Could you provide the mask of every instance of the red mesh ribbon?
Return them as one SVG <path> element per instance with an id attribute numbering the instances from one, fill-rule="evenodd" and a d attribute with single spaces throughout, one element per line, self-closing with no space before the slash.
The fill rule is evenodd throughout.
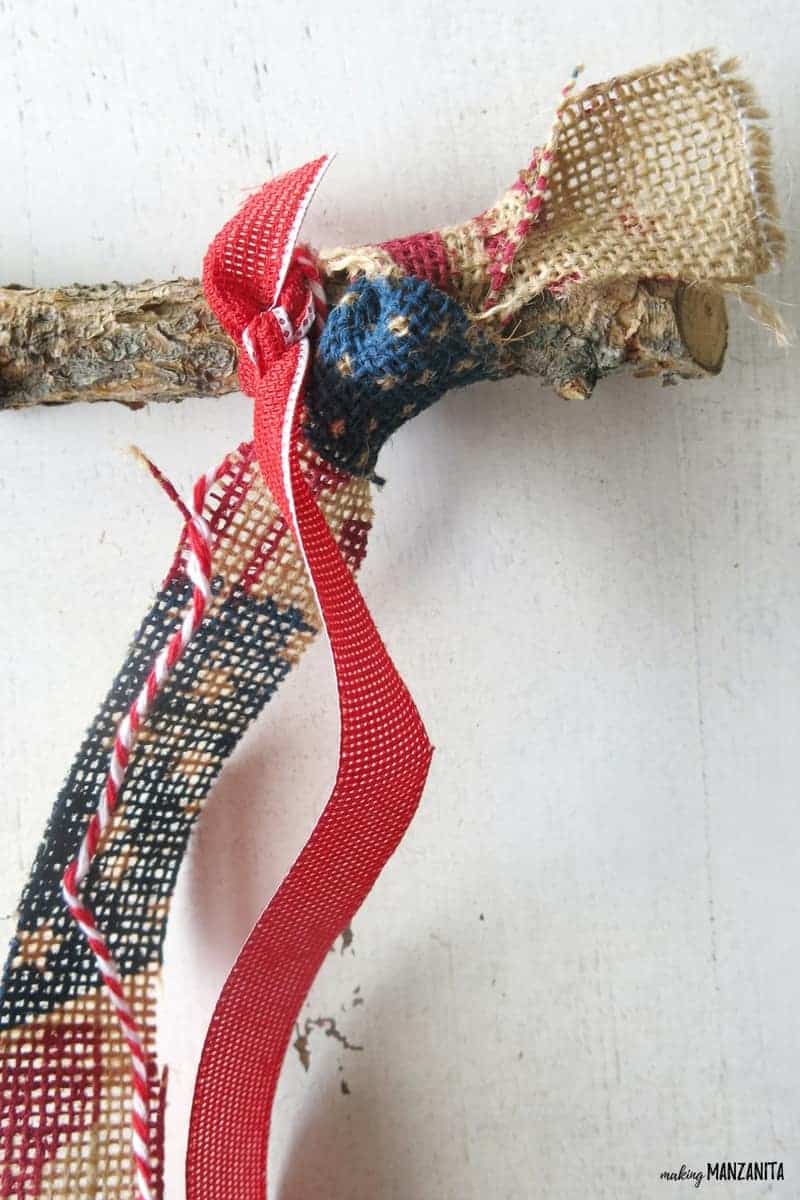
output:
<path id="1" fill-rule="evenodd" d="M 328 162 L 323 158 L 267 184 L 216 237 L 206 256 L 203 287 L 216 317 L 241 348 L 240 384 L 255 400 L 255 443 L 264 479 L 290 525 L 307 566 L 333 653 L 340 709 L 340 758 L 334 791 L 309 840 L 252 931 L 223 988 L 208 1031 L 196 1082 L 187 1156 L 187 1200 L 264 1200 L 270 1111 L 284 1055 L 300 1008 L 329 947 L 355 914 L 402 837 L 419 803 L 432 752 L 418 713 L 385 648 L 303 476 L 297 452 L 303 394 L 309 358 L 308 338 L 297 336 L 308 316 L 309 284 L 291 258 L 304 211 Z"/>

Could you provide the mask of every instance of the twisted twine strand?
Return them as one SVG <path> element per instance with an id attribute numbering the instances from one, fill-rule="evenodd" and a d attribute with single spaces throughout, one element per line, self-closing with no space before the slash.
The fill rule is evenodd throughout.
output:
<path id="1" fill-rule="evenodd" d="M 318 262 L 309 246 L 299 246 L 293 257 L 293 262 L 305 279 L 313 298 L 315 314 L 314 328 L 318 335 L 322 330 L 328 311 L 328 307 Z"/>
<path id="2" fill-rule="evenodd" d="M 153 1200 L 149 1133 L 151 1098 L 145 1047 L 139 1027 L 124 990 L 117 965 L 87 903 L 82 899 L 81 890 L 103 837 L 111 825 L 139 731 L 163 685 L 202 622 L 211 593 L 211 531 L 202 515 L 207 493 L 228 467 L 228 459 L 196 481 L 191 506 L 186 506 L 171 483 L 140 451 L 139 456 L 184 517 L 187 543 L 185 571 L 194 588 L 180 626 L 159 653 L 141 689 L 117 728 L 109 761 L 108 772 L 98 806 L 89 821 L 76 857 L 69 863 L 62 878 L 62 894 L 68 910 L 84 936 L 94 956 L 129 1050 L 132 1072 L 130 1126 L 137 1200 Z M 322 329 L 328 310 L 318 264 L 309 248 L 300 247 L 293 260 L 306 281 L 311 297 L 308 312 L 318 333 Z"/>
<path id="3" fill-rule="evenodd" d="M 227 459 L 195 483 L 191 508 L 183 503 L 171 483 L 145 458 L 147 467 L 185 516 L 187 542 L 185 571 L 193 586 L 192 596 L 181 623 L 157 657 L 141 689 L 117 728 L 104 786 L 97 808 L 90 819 L 76 857 L 68 865 L 62 878 L 62 894 L 68 910 L 83 934 L 96 960 L 102 980 L 115 1011 L 130 1055 L 132 1071 L 132 1091 L 130 1120 L 137 1200 L 152 1200 L 152 1159 L 149 1146 L 150 1094 L 145 1046 L 136 1019 L 125 995 L 118 968 L 88 904 L 82 899 L 81 890 L 104 835 L 110 827 L 140 729 L 164 683 L 201 623 L 211 594 L 211 532 L 202 514 L 207 493 L 228 467 Z"/>

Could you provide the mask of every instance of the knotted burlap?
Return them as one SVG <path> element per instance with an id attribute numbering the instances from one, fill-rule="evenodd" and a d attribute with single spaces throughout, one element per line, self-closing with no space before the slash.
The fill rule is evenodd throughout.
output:
<path id="1" fill-rule="evenodd" d="M 451 386 L 518 368 L 509 335 L 531 305 L 549 303 L 555 311 L 570 289 L 624 278 L 697 282 L 745 293 L 782 252 L 761 110 L 730 62 L 718 67 L 704 51 L 592 87 L 565 102 L 559 118 L 551 185 L 537 220 L 515 244 L 539 163 L 537 155 L 496 205 L 460 226 L 325 256 L 326 285 L 334 307 L 317 353 L 306 432 L 318 453 L 303 450 L 304 470 L 350 569 L 360 562 L 370 521 L 369 483 L 331 468 L 331 461 L 363 474 L 372 469 L 383 438 Z M 152 1055 L 152 1079 L 157 1080 L 153 1014 L 169 900 L 190 830 L 226 757 L 318 629 L 317 609 L 287 522 L 266 491 L 250 445 L 234 456 L 206 511 L 214 537 L 214 599 L 198 638 L 158 700 L 134 753 L 119 813 L 90 879 L 90 899 L 109 940 Z M 188 592 L 178 557 L 84 743 L 57 803 L 22 902 L 0 997 L 0 1195 L 17 1200 L 119 1200 L 132 1194 L 127 1124 L 129 1066 L 94 965 L 60 901 L 58 881 L 93 807 L 114 726 L 174 625 Z M 396 390 L 386 362 L 400 371 L 392 410 L 364 417 L 363 398 Z M 337 452 L 339 423 L 352 414 L 365 432 Z M 372 305 L 378 321 L 337 317 L 337 303 Z M 513 248 L 504 288 L 490 302 L 492 269 Z M 163 1113 L 156 1109 L 151 1134 L 153 1156 L 160 1159 Z"/>

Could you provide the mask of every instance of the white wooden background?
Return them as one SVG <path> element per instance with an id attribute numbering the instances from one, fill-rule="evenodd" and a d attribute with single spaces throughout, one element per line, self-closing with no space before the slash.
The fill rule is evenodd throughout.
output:
<path id="1" fill-rule="evenodd" d="M 478 387 L 450 396 L 397 437 L 380 463 L 387 478 L 362 579 L 366 597 L 439 747 L 419 818 L 355 924 L 353 946 L 330 957 L 305 1009 L 309 1018 L 332 1017 L 357 1052 L 314 1030 L 308 1073 L 291 1050 L 282 1076 L 271 1155 L 272 1195 L 283 1200 L 519 1200 L 626 1200 L 682 1194 L 688 1186 L 660 1182 L 660 1171 L 726 1158 L 784 1160 L 787 1179 L 773 1193 L 800 1197 L 800 857 L 797 802 L 800 761 L 800 413 L 797 352 L 777 350 L 750 320 L 734 311 L 730 359 L 721 379 L 668 389 L 627 378 L 602 385 L 589 403 L 567 405 L 526 379 Z M 587 61 L 587 82 L 707 43 L 741 55 L 773 117 L 777 181 L 790 235 L 797 224 L 799 19 L 793 0 L 775 0 L 760 14 L 745 0 L 614 5 L 471 4 L 153 0 L 0 1 L 0 276 L 28 285 L 196 274 L 207 239 L 260 180 L 330 148 L 340 153 L 313 208 L 307 230 L 316 244 L 375 240 L 459 219 L 486 206 L 545 134 L 560 85 L 576 60 Z M 248 433 L 249 402 L 232 397 L 131 412 L 110 405 L 4 414 L 0 422 L 2 526 L 0 913 L 10 934 L 14 907 L 59 782 L 168 561 L 177 531 L 176 514 L 124 451 L 135 440 L 182 486 Z M 212 1004 L 237 948 L 325 801 L 335 762 L 334 698 L 324 647 L 316 646 L 246 738 L 218 784 L 181 876 L 167 947 L 161 1049 L 171 1065 L 168 1197 L 181 1198 L 183 1148 L 194 1069 Z M 768 291 L 788 303 L 798 294 L 795 254 Z M 706 1184 L 719 1197 L 767 1195 L 766 1185 Z"/>

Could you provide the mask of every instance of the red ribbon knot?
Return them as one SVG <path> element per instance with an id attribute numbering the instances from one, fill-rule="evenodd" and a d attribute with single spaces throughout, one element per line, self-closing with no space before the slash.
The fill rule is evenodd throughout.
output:
<path id="1" fill-rule="evenodd" d="M 242 332 L 241 341 L 258 373 L 262 374 L 267 365 L 273 362 L 291 346 L 307 336 L 314 324 L 317 316 L 315 303 L 308 276 L 295 255 L 278 302 L 267 309 L 256 313 Z M 312 261 L 309 257 L 305 257 L 306 262 Z"/>
<path id="2" fill-rule="evenodd" d="M 420 799 L 432 751 L 417 710 L 389 656 L 307 482 L 298 448 L 303 438 L 300 422 L 310 354 L 307 332 L 324 317 L 324 298 L 314 260 L 295 244 L 302 218 L 328 160 L 323 158 L 266 185 L 215 238 L 204 261 L 204 286 L 209 304 L 228 334 L 248 351 L 239 358 L 241 388 L 254 398 L 254 443 L 264 481 L 292 531 L 311 580 L 334 658 L 340 711 L 340 750 L 337 777 L 329 802 L 295 863 L 260 917 L 226 981 L 208 1031 L 196 1082 L 187 1156 L 187 1200 L 264 1200 L 266 1153 L 271 1108 L 285 1051 L 305 996 L 331 945 L 352 919 L 405 832 Z"/>

